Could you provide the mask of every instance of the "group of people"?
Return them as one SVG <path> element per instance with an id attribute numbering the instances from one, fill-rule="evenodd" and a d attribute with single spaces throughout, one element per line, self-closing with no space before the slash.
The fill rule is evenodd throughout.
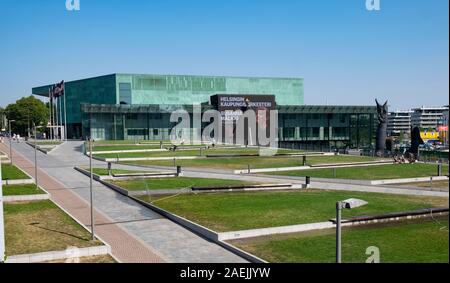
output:
<path id="1" fill-rule="evenodd" d="M 404 154 L 400 155 L 394 155 L 394 163 L 397 164 L 406 164 L 415 163 L 417 160 L 413 154 L 407 153 L 406 156 L 406 158 Z"/>
<path id="2" fill-rule="evenodd" d="M 18 134 L 14 134 L 13 136 L 12 134 L 12 139 L 13 141 L 17 141 L 19 144 L 20 140 L 21 142 L 23 138 L 19 135 Z M 0 142 L 3 143 L 4 143 L 5 139 L 4 137 L 0 137 Z"/>

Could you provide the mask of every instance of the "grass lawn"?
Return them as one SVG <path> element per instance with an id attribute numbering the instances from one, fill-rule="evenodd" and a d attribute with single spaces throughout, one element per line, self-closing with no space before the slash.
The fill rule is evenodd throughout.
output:
<path id="1" fill-rule="evenodd" d="M 25 185 L 11 185 L 3 186 L 3 195 L 6 196 L 30 195 L 46 194 L 45 193 L 45 192 L 40 189 L 36 189 L 36 186 L 33 184 Z"/>
<path id="2" fill-rule="evenodd" d="M 449 263 L 449 242 L 448 217 L 434 220 L 413 220 L 402 222 L 385 224 L 343 228 L 342 241 L 342 259 L 344 263 L 364 263 L 368 257 L 365 253 L 368 247 L 375 246 L 380 249 L 380 257 L 381 263 Z M 285 235 L 277 235 L 266 237 L 233 241 L 231 243 L 242 249 L 273 263 L 335 263 L 335 229 L 326 229 L 328 230 L 315 231 Z"/>
<path id="3" fill-rule="evenodd" d="M 8 204 L 4 204 L 6 251 L 6 255 L 16 255 L 41 252 L 63 250 L 69 247 L 77 247 L 82 248 L 92 246 L 101 245 L 99 241 L 93 242 L 90 241 L 90 234 L 71 218 L 50 201 L 41 201 L 24 203 Z"/>
<path id="4" fill-rule="evenodd" d="M 95 154 L 96 157 L 103 158 L 117 158 L 119 155 L 119 158 L 133 158 L 156 157 L 169 157 L 192 156 L 220 155 L 228 155 L 251 154 L 259 154 L 259 148 L 219 148 L 207 149 L 201 149 L 185 150 L 153 152 L 126 153 L 112 154 Z M 283 150 L 278 150 L 278 153 L 301 153 L 301 151 Z M 201 150 L 202 155 L 199 154 Z"/>
<path id="5" fill-rule="evenodd" d="M 343 217 L 370 215 L 391 212 L 396 212 L 426 208 L 441 207 L 448 207 L 448 198 L 425 197 L 341 191 L 308 190 L 293 192 L 248 192 L 201 194 L 187 194 L 165 199 L 161 199 L 153 202 L 155 205 L 219 232 L 302 224 L 328 221 L 335 217 L 335 202 L 350 198 L 358 198 L 368 201 L 368 205 L 354 210 L 344 211 Z M 148 201 L 147 197 L 141 198 Z"/>
<path id="6" fill-rule="evenodd" d="M 2 164 L 2 176 L 3 180 L 13 180 L 26 179 L 30 179 L 30 177 L 25 174 L 25 173 L 15 166 L 14 165 L 6 164 Z"/>
<path id="7" fill-rule="evenodd" d="M 176 163 L 178 166 L 187 167 L 212 168 L 220 169 L 239 170 L 247 169 L 249 164 L 254 169 L 267 168 L 288 167 L 303 166 L 303 161 L 302 157 L 276 156 L 274 157 L 245 157 L 223 158 L 211 158 L 188 160 L 177 160 Z M 319 156 L 307 157 L 307 164 L 311 165 L 335 163 L 362 162 L 374 161 L 378 158 L 353 156 L 346 156 L 340 155 L 338 156 Z M 124 162 L 130 164 L 134 164 L 156 166 L 173 166 L 173 160 L 169 160 L 167 161 L 140 161 Z"/>
<path id="8" fill-rule="evenodd" d="M 425 164 L 420 164 L 415 164 L 382 165 L 378 166 L 357 167 L 345 168 L 336 168 L 336 178 L 340 179 L 375 180 L 409 178 L 420 177 L 437 176 L 437 165 Z M 333 169 L 329 168 L 330 169 L 322 169 L 304 170 L 266 173 L 270 175 L 293 176 L 307 176 L 319 178 L 334 178 Z M 448 173 L 449 166 L 444 165 L 443 171 Z"/>
<path id="9" fill-rule="evenodd" d="M 189 188 L 193 186 L 201 187 L 218 186 L 228 186 L 248 184 L 254 184 L 256 183 L 244 182 L 237 180 L 208 179 L 200 178 L 170 177 L 172 178 L 162 178 L 140 179 L 121 181 L 115 181 L 112 183 L 130 191 L 154 190 L 169 189 L 174 189 Z"/>

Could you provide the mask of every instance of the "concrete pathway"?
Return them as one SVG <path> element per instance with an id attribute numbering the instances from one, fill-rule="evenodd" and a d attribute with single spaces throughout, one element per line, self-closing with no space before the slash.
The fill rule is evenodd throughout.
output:
<path id="1" fill-rule="evenodd" d="M 112 247 L 113 255 L 123 262 L 159 262 L 196 263 L 222 263 L 246 262 L 242 258 L 199 236 L 135 202 L 130 199 L 115 192 L 95 181 L 94 192 L 94 205 L 96 209 L 96 234 Z M 51 193 L 53 200 L 86 226 L 90 225 L 89 214 L 89 178 L 74 170 L 73 166 L 88 166 L 90 160 L 82 154 L 82 142 L 67 142 L 48 155 L 38 152 L 39 176 L 40 184 Z M 15 154 L 14 159 L 16 164 L 34 177 L 34 149 L 24 143 L 12 143 Z M 94 166 L 105 166 L 104 162 L 94 161 Z M 0 145 L 1 150 L 9 152 L 5 145 Z"/>

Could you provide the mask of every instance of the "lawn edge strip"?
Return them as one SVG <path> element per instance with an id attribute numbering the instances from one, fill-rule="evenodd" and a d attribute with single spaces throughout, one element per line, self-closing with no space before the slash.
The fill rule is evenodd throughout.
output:
<path id="1" fill-rule="evenodd" d="M 4 203 L 26 202 L 35 201 L 50 200 L 50 195 L 47 193 L 44 194 L 28 195 L 4 196 L 3 195 L 3 199 Z"/>
<path id="2" fill-rule="evenodd" d="M 149 173 L 142 172 L 144 173 L 139 173 L 133 174 L 135 173 L 127 174 L 113 174 L 113 176 L 104 176 L 93 173 L 93 176 L 94 180 L 99 181 L 107 180 L 111 181 L 118 180 L 142 179 L 161 178 L 169 178 L 181 176 L 183 175 L 175 172 L 158 172 L 154 173 L 148 172 Z M 75 165 L 74 169 L 79 172 L 89 177 L 90 177 L 90 172 L 87 170 L 83 168 L 76 166 Z"/>
<path id="3" fill-rule="evenodd" d="M 65 260 L 73 258 L 89 257 L 93 256 L 110 255 L 112 249 L 107 245 L 98 246 L 74 249 L 73 251 L 79 253 L 76 257 L 71 256 L 71 249 L 60 251 L 53 251 L 37 253 L 19 255 L 7 256 L 5 263 L 40 263 L 50 261 L 61 260 Z"/>
<path id="4" fill-rule="evenodd" d="M 219 239 L 223 241 L 230 241 L 278 235 L 298 233 L 328 229 L 335 229 L 336 219 L 331 219 L 328 221 L 322 222 L 273 227 L 253 229 L 222 232 L 219 233 Z M 389 223 L 398 222 L 415 219 L 426 218 L 437 216 L 449 215 L 449 207 L 445 208 L 437 208 L 423 209 L 411 211 L 399 212 L 368 216 L 362 216 L 343 219 L 341 225 L 344 227 L 349 227 L 373 225 L 383 223 Z"/>

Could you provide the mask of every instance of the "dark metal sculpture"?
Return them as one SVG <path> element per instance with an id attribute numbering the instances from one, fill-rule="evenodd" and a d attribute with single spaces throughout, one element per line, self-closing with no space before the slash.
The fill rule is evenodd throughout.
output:
<path id="1" fill-rule="evenodd" d="M 417 159 L 419 151 L 419 146 L 423 144 L 424 144 L 424 142 L 421 137 L 420 133 L 420 129 L 418 127 L 414 127 L 411 132 L 411 146 L 408 152 L 409 153 L 413 155 L 415 160 Z"/>
<path id="2" fill-rule="evenodd" d="M 379 122 L 377 130 L 376 143 L 376 154 L 379 158 L 380 157 L 384 156 L 385 148 L 386 148 L 387 128 L 388 104 L 387 106 L 388 102 L 387 100 L 384 105 L 379 104 L 378 100 L 376 100 L 377 105 L 378 119 Z"/>

